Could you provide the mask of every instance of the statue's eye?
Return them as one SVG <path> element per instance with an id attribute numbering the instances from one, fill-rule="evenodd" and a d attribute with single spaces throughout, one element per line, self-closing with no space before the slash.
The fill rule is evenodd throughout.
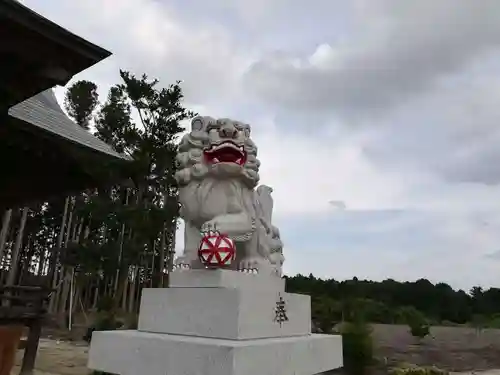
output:
<path id="1" fill-rule="evenodd" d="M 210 124 L 212 125 L 208 125 L 206 129 L 207 132 L 214 131 L 212 130 L 218 131 L 219 127 L 219 125 L 215 124 Z"/>

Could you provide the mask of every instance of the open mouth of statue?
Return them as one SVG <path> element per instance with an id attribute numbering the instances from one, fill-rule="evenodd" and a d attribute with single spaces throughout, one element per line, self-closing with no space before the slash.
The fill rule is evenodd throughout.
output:
<path id="1" fill-rule="evenodd" d="M 204 150 L 205 160 L 210 164 L 227 163 L 231 163 L 240 165 L 244 165 L 246 161 L 246 153 L 243 146 L 239 146 L 232 142 L 227 141 L 216 145 L 213 145 L 209 148 Z"/>

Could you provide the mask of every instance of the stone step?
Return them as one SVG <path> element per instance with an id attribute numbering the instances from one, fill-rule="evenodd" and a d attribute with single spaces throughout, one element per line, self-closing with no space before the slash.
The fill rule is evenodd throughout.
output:
<path id="1" fill-rule="evenodd" d="M 285 374 L 304 375 L 311 375 L 342 367 L 342 340 L 340 336 L 312 334 L 308 336 L 237 341 L 163 334 L 134 331 L 103 331 L 93 333 L 88 365 L 89 369 L 123 375 L 179 375 L 192 374 L 215 375 L 281 375 Z"/>
<path id="2" fill-rule="evenodd" d="M 194 269 L 190 270 L 177 270 L 171 273 L 169 282 L 170 287 L 181 288 L 219 288 L 249 290 L 259 290 L 284 292 L 285 288 L 285 279 L 274 275 L 258 274 L 254 274 L 222 269 Z"/>
<path id="3" fill-rule="evenodd" d="M 174 334 L 237 340 L 307 335 L 311 333 L 311 310 L 310 297 L 306 295 L 295 294 L 273 291 L 242 289 L 208 288 L 191 288 L 165 288 L 143 289 L 138 324 L 138 331 Z"/>

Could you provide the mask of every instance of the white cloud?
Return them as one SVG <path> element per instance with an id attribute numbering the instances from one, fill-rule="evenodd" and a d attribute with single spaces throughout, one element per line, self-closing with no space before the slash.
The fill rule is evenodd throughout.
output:
<path id="1" fill-rule="evenodd" d="M 404 189 L 403 183 L 388 172 L 383 174 L 367 160 L 360 149 L 357 137 L 336 139 L 325 135 L 321 140 L 286 132 L 278 128 L 270 121 L 260 123 L 253 136 L 259 148 L 259 157 L 262 161 L 261 172 L 262 182 L 273 186 L 276 192 L 275 209 L 279 215 L 318 213 L 331 210 L 330 199 L 345 201 L 351 209 L 367 209 L 390 208 L 396 205 Z M 259 134 L 259 129 L 266 129 Z M 371 184 L 366 184 L 367 179 Z"/>
<path id="2" fill-rule="evenodd" d="M 113 52 L 113 56 L 101 65 L 102 72 L 101 77 L 117 76 L 119 68 L 132 70 L 140 73 L 144 72 L 168 82 L 182 79 L 186 93 L 194 103 L 206 103 L 217 97 L 230 99 L 238 94 L 240 88 L 234 83 L 240 73 L 244 71 L 249 61 L 243 50 L 237 51 L 237 45 L 230 35 L 222 28 L 212 24 L 210 28 L 201 27 L 195 22 L 181 23 L 177 18 L 176 11 L 163 2 L 147 0 L 89 0 L 80 2 L 68 2 L 60 1 L 48 2 L 26 1 L 27 5 L 51 18 L 55 22 Z"/>
<path id="3" fill-rule="evenodd" d="M 494 0 L 475 2 L 464 0 L 447 0 L 436 3 L 430 0 L 404 3 L 392 0 L 362 1 L 355 2 L 364 22 L 361 35 L 354 39 L 336 44 L 322 43 L 308 56 L 304 56 L 301 60 L 290 58 L 283 54 L 275 55 L 254 64 L 249 73 L 248 82 L 263 99 L 288 107 L 332 111 L 351 117 L 378 114 L 399 105 L 415 95 L 431 89 L 436 79 L 442 75 L 455 72 L 484 52 L 498 47 L 500 42 L 500 3 Z"/>
<path id="4" fill-rule="evenodd" d="M 500 99 L 498 62 L 500 55 L 497 51 L 465 70 L 441 80 L 433 91 L 402 106 L 387 119 L 376 123 L 372 138 L 367 141 L 365 148 L 374 162 L 398 164 L 409 164 L 438 174 L 453 182 L 474 182 L 494 184 L 500 182 L 500 172 L 498 160 L 500 155 L 497 146 L 500 136 L 497 124 L 500 113 L 500 107 L 496 104 Z M 401 158 L 394 158 L 394 154 L 399 154 Z"/>

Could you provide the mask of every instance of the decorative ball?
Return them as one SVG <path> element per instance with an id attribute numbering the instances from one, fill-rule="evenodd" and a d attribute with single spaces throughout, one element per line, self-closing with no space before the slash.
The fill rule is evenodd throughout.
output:
<path id="1" fill-rule="evenodd" d="M 203 264 L 207 267 L 217 268 L 230 266 L 235 259 L 236 254 L 234 241 L 226 235 L 215 232 L 213 232 L 203 236 L 198 251 L 198 255 L 201 262 Z"/>

